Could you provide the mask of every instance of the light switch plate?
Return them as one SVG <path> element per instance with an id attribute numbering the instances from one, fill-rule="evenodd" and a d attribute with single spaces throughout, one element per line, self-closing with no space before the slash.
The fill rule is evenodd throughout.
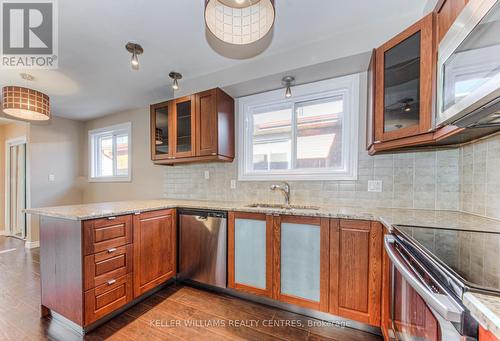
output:
<path id="1" fill-rule="evenodd" d="M 206 180 L 210 179 L 210 172 L 207 170 L 205 170 L 204 173 L 204 177 Z"/>
<path id="2" fill-rule="evenodd" d="M 232 179 L 230 182 L 230 188 L 232 189 L 236 189 L 236 180 Z"/>
<path id="3" fill-rule="evenodd" d="M 382 189 L 383 181 L 379 180 L 369 180 L 368 183 L 368 192 L 382 192 Z"/>
<path id="4" fill-rule="evenodd" d="M 51 182 L 55 182 L 55 175 L 53 174 L 49 174 L 48 177 L 48 181 Z"/>

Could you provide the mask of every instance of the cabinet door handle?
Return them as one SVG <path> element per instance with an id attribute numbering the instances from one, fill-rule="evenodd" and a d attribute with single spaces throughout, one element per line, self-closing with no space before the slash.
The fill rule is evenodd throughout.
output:
<path id="1" fill-rule="evenodd" d="M 108 253 L 112 253 L 116 251 L 118 249 L 114 248 L 111 248 L 107 250 Z"/>
<path id="2" fill-rule="evenodd" d="M 117 218 L 113 216 L 111 217 L 106 218 L 109 220 L 114 220 Z"/>
<path id="3" fill-rule="evenodd" d="M 107 281 L 107 284 L 110 285 L 114 284 L 116 281 L 116 279 L 112 279 L 112 280 Z"/>

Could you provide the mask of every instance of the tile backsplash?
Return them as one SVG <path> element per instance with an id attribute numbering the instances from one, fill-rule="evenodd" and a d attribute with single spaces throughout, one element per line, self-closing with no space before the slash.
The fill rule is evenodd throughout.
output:
<path id="1" fill-rule="evenodd" d="M 297 204 L 316 204 L 372 207 L 456 210 L 460 208 L 460 149 L 370 156 L 364 150 L 359 153 L 358 181 L 291 181 L 291 202 Z M 228 201 L 281 203 L 284 199 L 282 194 L 269 190 L 270 185 L 277 182 L 247 181 L 237 181 L 237 160 L 230 164 L 222 163 L 198 164 L 169 167 L 164 172 L 164 198 Z M 383 180 L 382 192 L 368 192 L 368 180 Z M 236 180 L 236 189 L 230 189 L 231 180 Z M 209 179 L 205 179 L 205 171 L 209 171 Z"/>
<path id="2" fill-rule="evenodd" d="M 460 148 L 461 170 L 461 210 L 467 212 L 481 215 L 493 218 L 500 219 L 500 134 L 462 147 Z"/>

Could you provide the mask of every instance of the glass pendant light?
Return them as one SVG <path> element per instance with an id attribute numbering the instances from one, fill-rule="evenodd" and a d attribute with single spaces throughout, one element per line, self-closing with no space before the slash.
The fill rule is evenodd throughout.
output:
<path id="1" fill-rule="evenodd" d="M 144 50 L 141 45 L 134 43 L 130 42 L 126 44 L 126 50 L 132 54 L 131 62 L 131 66 L 133 70 L 139 70 L 140 65 L 139 62 L 138 55 L 143 54 Z"/>

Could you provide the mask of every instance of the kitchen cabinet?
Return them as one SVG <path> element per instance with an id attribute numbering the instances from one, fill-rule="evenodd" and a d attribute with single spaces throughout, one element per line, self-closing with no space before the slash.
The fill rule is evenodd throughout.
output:
<path id="1" fill-rule="evenodd" d="M 172 134 L 173 112 L 173 107 L 172 102 L 163 102 L 157 104 L 151 105 L 150 109 L 151 113 L 151 129 L 150 133 L 151 139 L 151 157 L 153 161 L 165 160 L 170 158 L 174 155 L 172 148 L 173 145 L 171 139 Z"/>
<path id="2" fill-rule="evenodd" d="M 277 216 L 273 218 L 274 233 L 273 252 L 274 263 L 273 298 L 283 302 L 321 311 L 328 311 L 329 233 L 329 218 L 291 216 Z"/>
<path id="3" fill-rule="evenodd" d="M 50 311 L 54 311 L 81 327 L 83 331 L 97 321 L 127 305 L 135 298 L 165 282 L 176 274 L 176 214 L 174 209 L 153 211 L 132 215 L 112 216 L 81 221 L 48 217 L 41 217 L 40 223 L 41 285 L 41 312 L 43 316 L 49 315 Z"/>
<path id="4" fill-rule="evenodd" d="M 228 216 L 228 287 L 237 290 L 261 296 L 272 297 L 272 283 L 273 255 L 272 248 L 273 217 L 269 215 L 253 213 L 234 212 L 230 212 Z"/>
<path id="5" fill-rule="evenodd" d="M 150 109 L 151 131 L 151 157 L 154 163 L 170 165 L 182 163 L 217 161 L 231 162 L 234 158 L 235 151 L 234 134 L 234 100 L 222 90 L 217 88 L 165 102 L 151 105 Z"/>
<path id="6" fill-rule="evenodd" d="M 375 64 L 375 116 L 374 120 L 375 136 L 375 142 L 379 143 L 414 136 L 428 132 L 432 130 L 433 96 L 436 61 L 433 29 L 434 25 L 434 14 L 431 13 L 384 44 L 376 49 Z"/>
<path id="7" fill-rule="evenodd" d="M 457 17 L 468 2 L 468 0 L 440 0 L 436 5 L 434 11 L 436 14 L 437 22 L 436 29 L 437 41 L 439 44 L 444 37 Z"/>
<path id="8" fill-rule="evenodd" d="M 176 273 L 176 253 L 177 238 L 176 227 L 176 215 L 175 210 L 166 210 L 152 211 L 134 215 L 134 297 L 137 297 L 173 277 Z"/>
<path id="9" fill-rule="evenodd" d="M 333 314 L 376 326 L 380 326 L 381 303 L 382 261 L 382 228 L 380 223 L 376 222 L 353 220 L 331 220 L 330 227 L 330 295 L 329 311 Z"/>

